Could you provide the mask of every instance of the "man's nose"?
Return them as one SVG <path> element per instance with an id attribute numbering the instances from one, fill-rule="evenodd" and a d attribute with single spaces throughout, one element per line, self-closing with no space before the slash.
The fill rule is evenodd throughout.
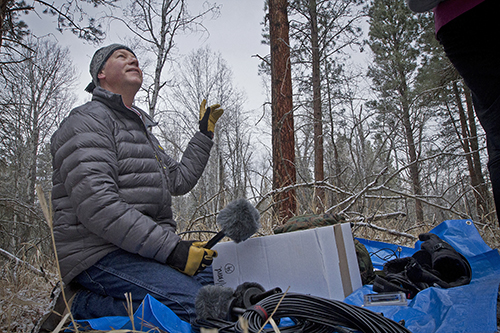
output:
<path id="1" fill-rule="evenodd" d="M 129 59 L 129 63 L 134 65 L 138 66 L 138 59 L 134 56 L 130 56 Z"/>

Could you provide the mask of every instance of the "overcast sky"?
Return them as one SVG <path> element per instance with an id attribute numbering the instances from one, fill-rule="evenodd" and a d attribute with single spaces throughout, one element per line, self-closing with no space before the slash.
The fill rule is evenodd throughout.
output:
<path id="1" fill-rule="evenodd" d="M 220 15 L 216 20 L 206 21 L 205 25 L 210 33 L 209 39 L 201 40 L 196 36 L 192 36 L 185 41 L 178 42 L 182 52 L 186 53 L 201 46 L 209 45 L 213 51 L 220 52 L 222 56 L 227 62 L 233 72 L 236 85 L 247 93 L 248 103 L 251 109 L 258 108 L 264 101 L 261 79 L 258 75 L 258 67 L 260 60 L 252 56 L 256 54 L 263 56 L 269 53 L 269 46 L 261 44 L 262 38 L 261 34 L 262 28 L 261 23 L 264 17 L 264 0 L 223 0 L 216 2 L 222 6 Z M 189 0 L 189 3 L 200 3 L 204 0 Z"/>
<path id="2" fill-rule="evenodd" d="M 217 4 L 221 5 L 220 15 L 214 20 L 206 19 L 203 23 L 209 33 L 204 35 L 193 35 L 177 39 L 180 54 L 187 54 L 196 49 L 209 45 L 212 51 L 219 52 L 226 61 L 233 72 L 235 85 L 239 90 L 244 91 L 247 97 L 246 110 L 260 109 L 265 99 L 261 79 L 258 75 L 258 69 L 259 59 L 251 56 L 257 54 L 263 56 L 269 53 L 269 47 L 261 44 L 261 25 L 264 15 L 264 0 L 216 0 Z M 69 31 L 61 34 L 55 30 L 56 25 L 54 18 L 43 14 L 39 16 L 30 14 L 27 21 L 33 32 L 38 36 L 51 33 L 62 45 L 70 47 L 72 58 L 80 73 L 77 89 L 80 97 L 79 104 L 89 97 L 82 91 L 90 80 L 88 68 L 92 55 L 98 48 L 111 43 L 119 42 L 125 29 L 117 24 L 113 24 L 108 32 L 106 41 L 101 45 L 94 45 L 86 43 L 76 38 Z M 188 0 L 188 8 L 193 14 L 197 13 L 204 0 Z"/>

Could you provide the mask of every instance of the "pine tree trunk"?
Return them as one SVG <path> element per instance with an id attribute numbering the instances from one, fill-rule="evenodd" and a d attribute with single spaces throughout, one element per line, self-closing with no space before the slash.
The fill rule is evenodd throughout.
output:
<path id="1" fill-rule="evenodd" d="M 471 93 L 469 89 L 464 85 L 466 99 L 467 111 L 468 127 L 470 138 L 469 136 L 470 147 L 472 155 L 474 178 L 471 174 L 471 183 L 473 178 L 477 183 L 471 184 L 475 189 L 474 193 L 476 197 L 477 208 L 481 219 L 486 219 L 489 221 L 494 221 L 496 216 L 493 212 L 494 211 L 492 199 L 491 195 L 487 187 L 482 170 L 482 165 L 480 156 L 477 130 Z"/>
<path id="2" fill-rule="evenodd" d="M 471 144 L 471 135 L 467 122 L 467 117 L 464 109 L 462 103 L 462 101 L 458 87 L 456 81 L 453 84 L 453 91 L 457 104 L 458 111 L 460 123 L 461 133 L 461 138 L 460 142 L 465 153 L 465 158 L 467 163 L 470 179 L 471 185 L 474 189 L 478 186 L 478 181 L 475 170 L 472 156 L 470 142 Z M 474 194 L 476 201 L 477 212 L 479 216 L 484 214 L 483 208 L 480 203 L 479 193 L 474 190 Z"/>
<path id="3" fill-rule="evenodd" d="M 403 106 L 403 124 L 405 129 L 405 133 L 408 147 L 408 153 L 410 161 L 410 166 L 409 168 L 411 180 L 412 181 L 413 193 L 416 196 L 420 196 L 422 193 L 420 181 L 419 171 L 419 167 L 417 155 L 413 133 L 411 125 L 410 114 L 409 116 L 408 106 Z M 422 223 L 424 218 L 422 202 L 418 199 L 415 199 L 415 204 L 416 224 Z"/>
<path id="4" fill-rule="evenodd" d="M 270 38 L 271 56 L 272 104 L 272 129 L 273 163 L 273 189 L 279 189 L 296 183 L 295 155 L 294 127 L 293 114 L 289 36 L 289 28 L 287 12 L 287 0 L 269 0 L 269 9 Z M 280 223 L 287 220 L 296 214 L 295 190 L 291 189 L 275 196 L 276 210 Z"/>
<path id="5" fill-rule="evenodd" d="M 311 26 L 311 40 L 312 62 L 312 74 L 313 96 L 313 117 L 314 139 L 314 146 L 315 162 L 314 169 L 315 181 L 324 181 L 324 154 L 323 141 L 322 118 L 321 86 L 320 75 L 320 64 L 319 43 L 317 19 L 316 4 L 316 0 L 309 0 L 309 10 Z M 318 213 L 319 212 L 323 211 L 325 201 L 323 188 L 317 186 L 315 193 L 315 205 Z"/>

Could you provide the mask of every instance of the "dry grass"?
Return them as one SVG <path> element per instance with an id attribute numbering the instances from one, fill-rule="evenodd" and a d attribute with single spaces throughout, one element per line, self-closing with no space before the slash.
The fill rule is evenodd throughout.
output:
<path id="1" fill-rule="evenodd" d="M 14 265 L 10 262 L 4 261 L 0 261 L 1 265 L 0 270 L 0 281 L 1 285 L 0 292 L 0 332 L 31 332 L 36 323 L 41 316 L 47 309 L 50 302 L 50 294 L 56 282 L 55 276 L 55 272 L 52 272 L 52 278 L 45 278 L 35 274 L 21 265 Z M 34 265 L 36 265 L 35 260 L 26 259 Z M 44 267 L 54 267 L 45 262 Z"/>

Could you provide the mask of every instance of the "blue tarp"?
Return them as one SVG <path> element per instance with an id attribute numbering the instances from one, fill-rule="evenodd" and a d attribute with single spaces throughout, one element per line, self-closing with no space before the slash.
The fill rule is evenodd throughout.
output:
<path id="1" fill-rule="evenodd" d="M 445 332 L 482 332 L 497 332 L 496 317 L 498 287 L 500 282 L 500 256 L 497 250 L 493 250 L 484 243 L 473 223 L 469 220 L 450 220 L 442 223 L 429 232 L 436 234 L 455 248 L 468 259 L 472 269 L 472 282 L 468 285 L 447 289 L 429 288 L 419 292 L 415 298 L 408 302 L 408 306 L 388 306 L 366 307 L 396 321 L 404 320 L 407 328 L 414 333 Z M 187 333 L 192 331 L 189 324 L 180 320 L 172 311 L 150 296 L 146 296 L 142 306 L 136 311 L 133 322 L 136 330 L 151 331 L 151 327 L 157 327 L 166 332 L 173 333 Z M 416 251 L 420 249 L 420 241 L 416 242 L 415 248 L 403 247 L 392 244 L 367 240 L 358 238 L 367 248 L 372 255 L 372 259 L 375 267 L 381 269 L 385 262 L 396 257 L 403 257 L 410 256 Z M 107 317 L 92 320 L 80 321 L 81 325 L 97 330 L 124 329 L 131 329 L 133 325 L 129 317 Z M 366 285 L 356 291 L 345 299 L 346 304 L 363 305 L 364 294 L 372 293 L 372 285 Z"/>
<path id="2" fill-rule="evenodd" d="M 500 281 L 500 256 L 497 250 L 493 250 L 485 244 L 471 220 L 449 220 L 442 223 L 430 231 L 450 244 L 467 258 L 472 268 L 472 279 L 469 285 L 447 289 L 429 288 L 419 292 L 415 298 L 408 302 L 408 306 L 389 306 L 367 307 L 368 309 L 379 312 L 396 321 L 405 320 L 405 326 L 414 333 L 443 332 L 482 332 L 497 332 L 497 322 L 496 317 L 498 288 Z M 416 241 L 415 248 L 400 247 L 396 245 L 359 239 L 367 248 L 370 253 L 377 253 L 372 258 L 375 267 L 381 269 L 387 259 L 393 259 L 398 253 L 403 257 L 410 256 L 416 251 L 420 249 L 420 241 Z M 364 294 L 372 293 L 372 285 L 367 285 L 347 297 L 344 301 L 349 304 L 362 305 Z"/>
<path id="3" fill-rule="evenodd" d="M 81 320 L 77 321 L 82 329 L 97 330 L 107 331 L 112 329 L 116 330 L 121 329 L 133 329 L 137 331 L 149 332 L 154 331 L 153 328 L 158 328 L 164 332 L 173 333 L 192 333 L 191 325 L 183 321 L 167 307 L 148 294 L 141 305 L 135 313 L 132 320 L 130 317 L 105 317 L 88 320 Z"/>

